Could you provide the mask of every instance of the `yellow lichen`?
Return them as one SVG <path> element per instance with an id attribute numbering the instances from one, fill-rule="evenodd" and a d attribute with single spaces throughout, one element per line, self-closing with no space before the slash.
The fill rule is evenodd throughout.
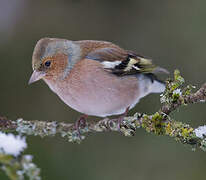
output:
<path id="1" fill-rule="evenodd" d="M 184 138 L 185 138 L 189 137 L 192 132 L 193 132 L 193 128 L 184 128 L 184 127 L 181 129 L 182 133 L 181 133 Z"/>

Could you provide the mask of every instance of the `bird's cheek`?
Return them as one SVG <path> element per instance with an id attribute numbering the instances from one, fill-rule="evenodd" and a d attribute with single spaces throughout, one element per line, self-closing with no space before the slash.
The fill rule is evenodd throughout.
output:
<path id="1" fill-rule="evenodd" d="M 51 71 L 48 71 L 44 77 L 43 78 L 43 79 L 50 80 L 54 81 L 58 79 L 58 75 L 59 73 L 58 72 L 54 70 L 49 70 Z"/>

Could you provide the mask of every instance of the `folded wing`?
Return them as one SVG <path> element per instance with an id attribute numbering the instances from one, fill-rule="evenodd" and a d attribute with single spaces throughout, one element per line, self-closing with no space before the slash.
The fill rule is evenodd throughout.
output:
<path id="1" fill-rule="evenodd" d="M 150 74 L 161 73 L 167 73 L 169 72 L 165 69 L 157 66 L 152 63 L 152 60 L 145 58 L 142 56 L 138 55 L 133 52 L 124 50 L 120 48 L 101 48 L 96 50 L 89 53 L 85 58 L 90 59 L 98 61 L 102 64 L 105 69 L 106 70 L 112 73 L 120 76 L 127 75 L 132 75 L 140 73 Z"/>

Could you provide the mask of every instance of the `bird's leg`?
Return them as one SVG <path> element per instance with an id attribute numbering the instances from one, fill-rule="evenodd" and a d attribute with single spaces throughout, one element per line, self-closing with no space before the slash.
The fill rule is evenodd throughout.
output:
<path id="1" fill-rule="evenodd" d="M 84 115 L 80 116 L 80 117 L 75 123 L 74 127 L 77 131 L 80 138 L 81 139 L 80 129 L 85 127 L 86 125 L 86 120 L 88 116 L 89 115 Z"/>
<path id="2" fill-rule="evenodd" d="M 121 127 L 120 127 L 124 119 L 127 115 L 129 111 L 129 108 L 131 107 L 127 107 L 124 113 L 120 116 L 119 117 L 117 120 L 118 122 L 118 129 L 120 132 Z"/>

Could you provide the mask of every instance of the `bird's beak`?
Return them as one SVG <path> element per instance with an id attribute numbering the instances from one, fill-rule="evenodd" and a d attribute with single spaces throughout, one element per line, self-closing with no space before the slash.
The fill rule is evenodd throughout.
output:
<path id="1" fill-rule="evenodd" d="M 32 74 L 28 83 L 29 85 L 43 78 L 46 74 L 45 72 L 38 71 L 34 70 Z"/>

